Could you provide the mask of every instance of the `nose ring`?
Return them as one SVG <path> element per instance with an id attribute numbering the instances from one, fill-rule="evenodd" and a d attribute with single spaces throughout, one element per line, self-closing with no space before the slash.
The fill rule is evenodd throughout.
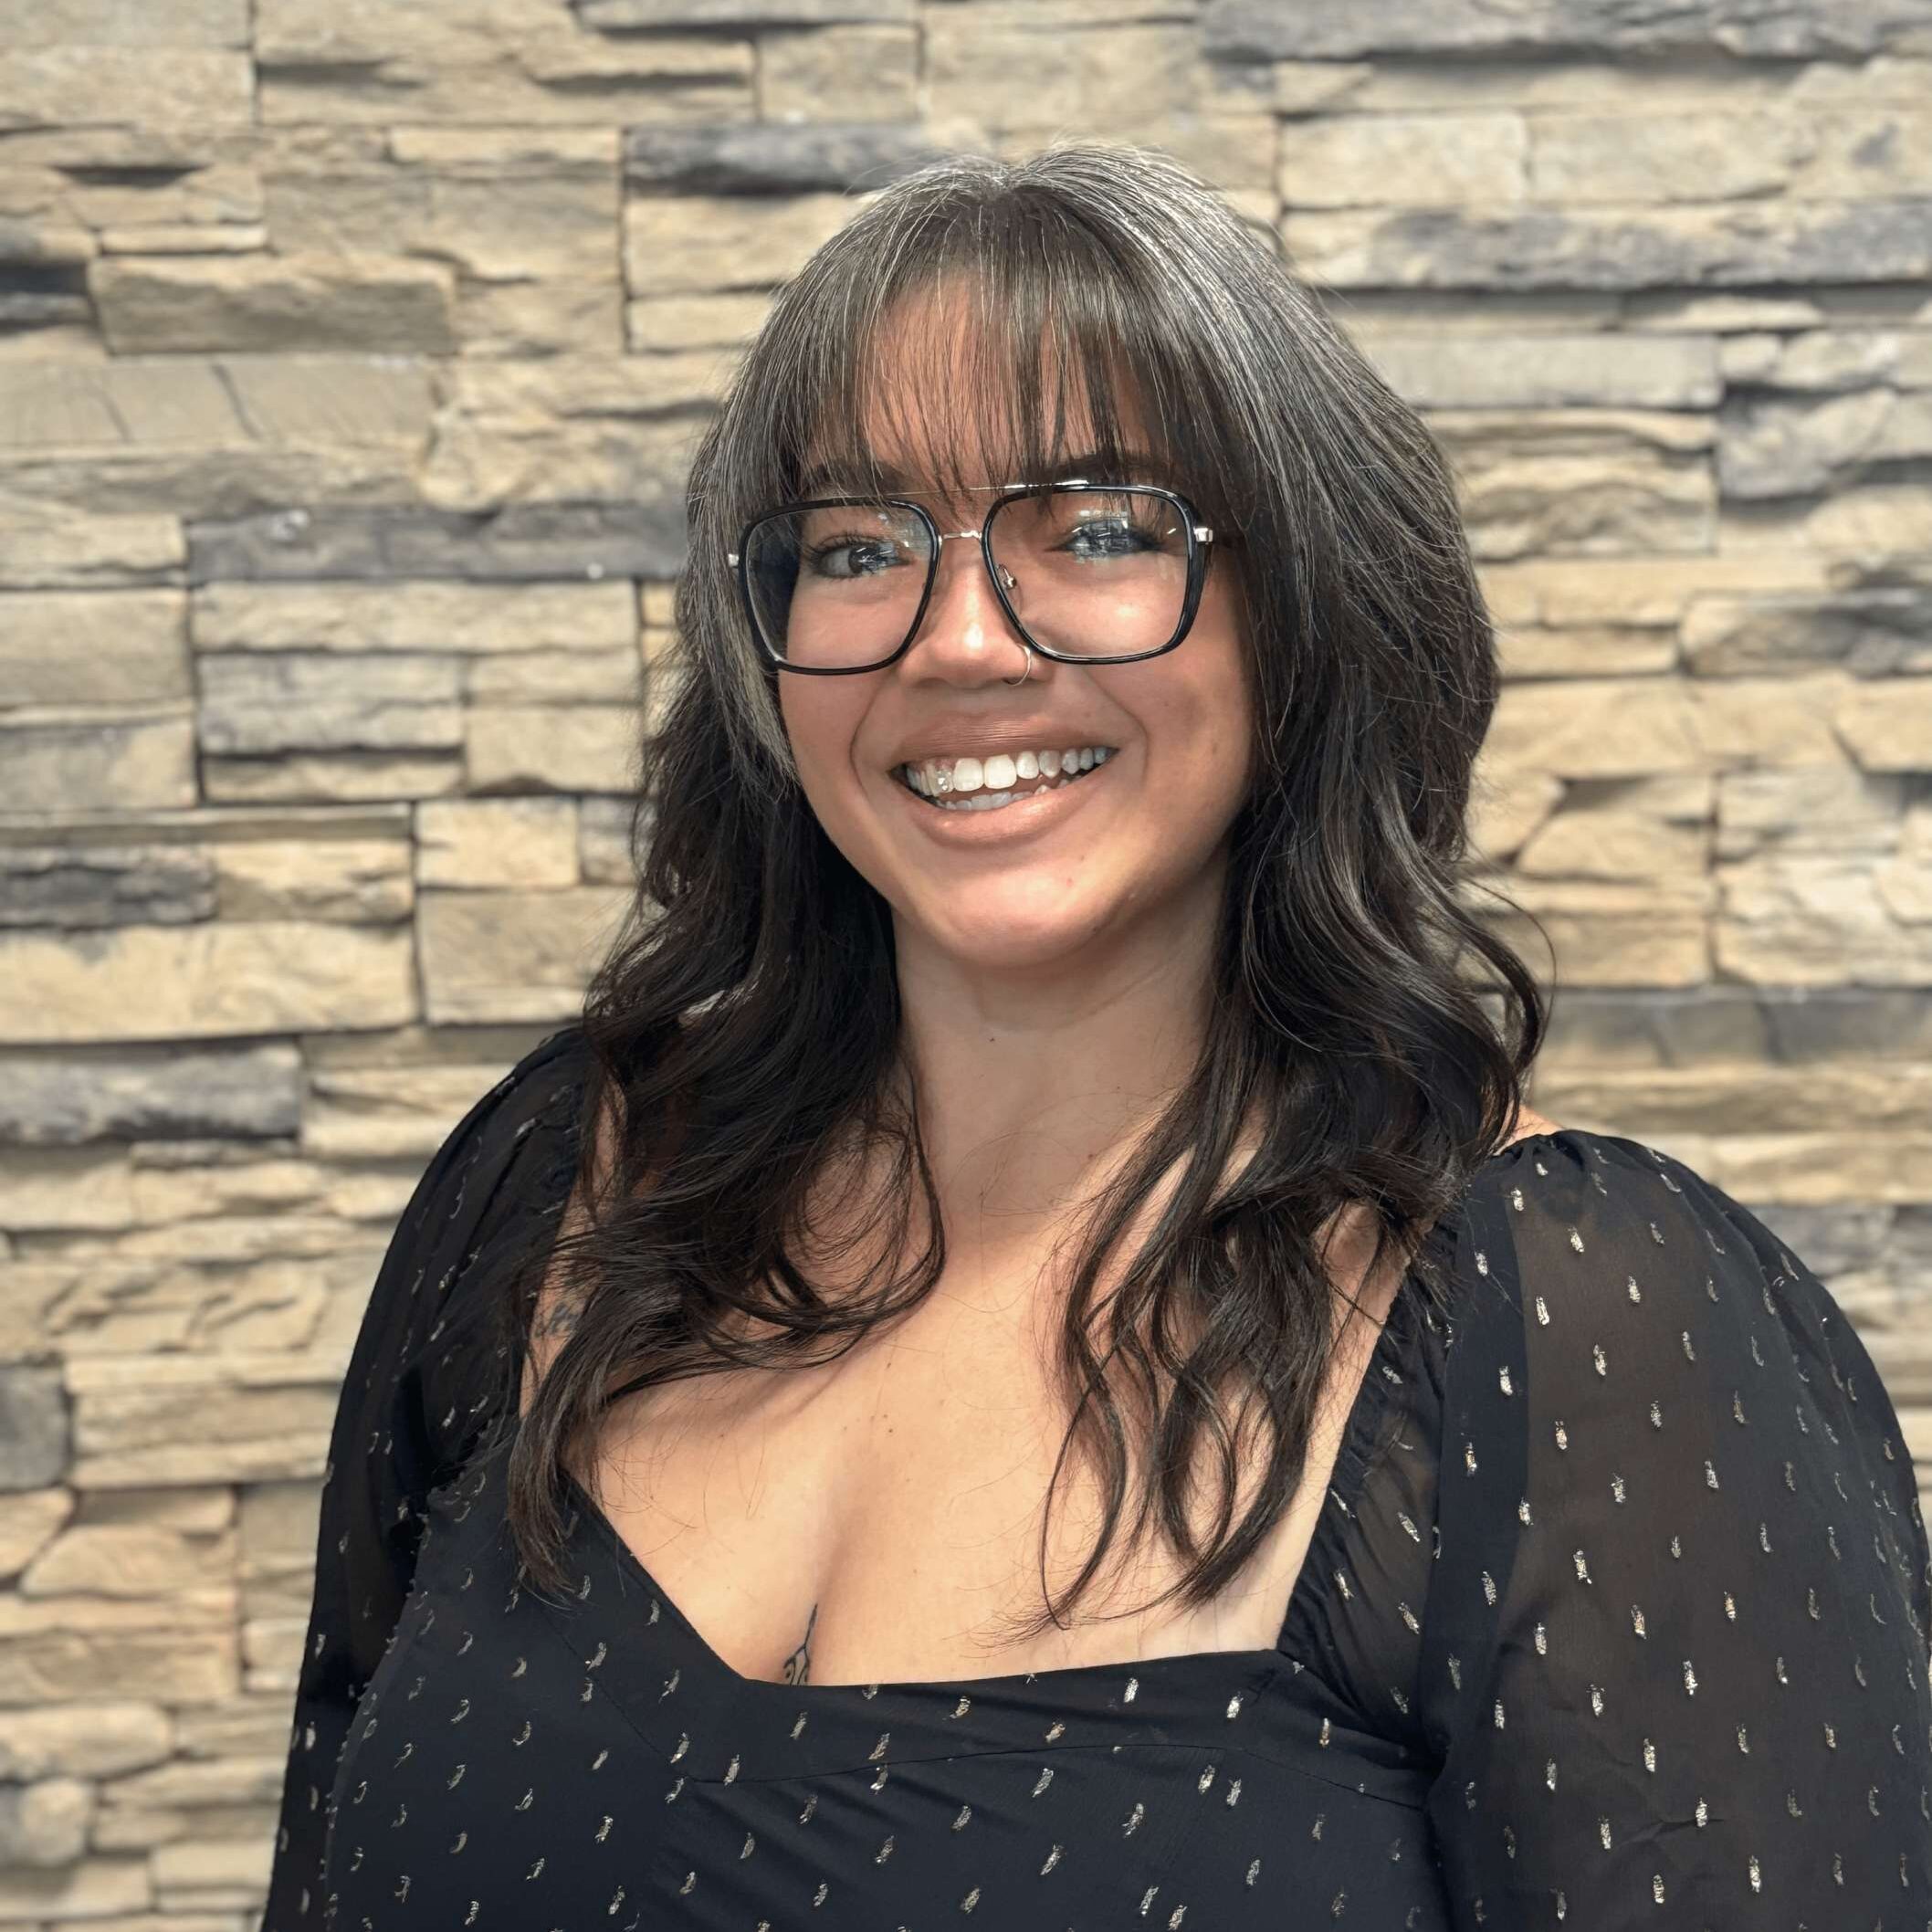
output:
<path id="1" fill-rule="evenodd" d="M 1024 667 L 1020 678 L 1002 678 L 1002 683 L 1010 686 L 1017 686 L 1025 682 L 1030 676 L 1033 658 L 1032 646 L 1024 638 L 1020 642 L 1024 656 Z"/>

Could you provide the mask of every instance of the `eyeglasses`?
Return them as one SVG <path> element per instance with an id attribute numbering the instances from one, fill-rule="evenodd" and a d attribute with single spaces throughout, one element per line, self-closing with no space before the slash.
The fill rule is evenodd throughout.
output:
<path id="1" fill-rule="evenodd" d="M 829 496 L 789 503 L 752 520 L 728 554 L 755 635 L 770 661 L 781 669 L 814 675 L 839 675 L 884 668 L 909 649 L 930 599 L 944 541 L 976 537 L 996 597 L 1017 635 L 1041 655 L 1063 662 L 1101 665 L 1139 661 L 1173 649 L 1185 636 L 1197 613 L 1213 533 L 1181 494 L 1160 486 L 1078 479 L 1046 484 L 984 486 L 1001 492 L 980 529 L 941 532 L 924 506 L 900 497 Z"/>

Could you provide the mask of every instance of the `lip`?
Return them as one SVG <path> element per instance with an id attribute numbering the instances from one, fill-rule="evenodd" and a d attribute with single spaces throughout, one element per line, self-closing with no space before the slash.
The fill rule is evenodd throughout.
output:
<path id="1" fill-rule="evenodd" d="M 894 777 L 885 779 L 928 835 L 942 845 L 965 848 L 1012 842 L 1043 835 L 1054 829 L 1081 809 L 1084 796 L 1097 787 L 1106 788 L 1125 753 L 1117 749 L 1103 764 L 1093 767 L 1081 779 L 1055 787 L 1041 796 L 1022 800 L 993 811 L 951 811 L 931 805 Z"/>

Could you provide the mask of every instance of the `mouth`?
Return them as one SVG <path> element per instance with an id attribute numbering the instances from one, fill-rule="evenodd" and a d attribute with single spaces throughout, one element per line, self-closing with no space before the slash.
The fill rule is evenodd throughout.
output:
<path id="1" fill-rule="evenodd" d="M 1118 748 L 1097 745 L 1080 754 L 1082 761 L 1064 761 L 1057 775 L 1019 778 L 1009 787 L 998 791 L 983 785 L 959 794 L 934 794 L 914 782 L 914 768 L 904 764 L 890 769 L 889 776 L 914 798 L 930 809 L 957 814 L 980 814 L 995 812 L 1076 786 L 1116 755 Z"/>

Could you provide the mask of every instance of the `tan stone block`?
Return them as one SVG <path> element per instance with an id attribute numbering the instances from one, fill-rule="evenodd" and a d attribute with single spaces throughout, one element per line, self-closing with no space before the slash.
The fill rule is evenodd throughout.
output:
<path id="1" fill-rule="evenodd" d="M 193 1587 L 233 1573 L 235 1552 L 231 1532 L 210 1538 L 187 1536 L 161 1528 L 78 1526 L 68 1528 L 26 1570 L 16 1586 L 23 1595 L 47 1597 L 80 1593 L 119 1598 L 143 1599 Z"/>
<path id="2" fill-rule="evenodd" d="M 0 1495 L 0 1579 L 15 1578 L 48 1545 L 72 1515 L 75 1500 L 71 1492 L 59 1486 Z M 8 1769 L 8 1747 L 0 1740 L 0 1779 L 16 1779 L 28 1774 Z"/>
<path id="3" fill-rule="evenodd" d="M 467 713 L 467 770 L 471 789 L 548 789 L 562 792 L 626 793 L 635 789 L 640 740 L 646 726 L 635 708 L 626 704 L 477 709 Z"/>
<path id="4" fill-rule="evenodd" d="M 111 1914 L 145 1913 L 155 1905 L 147 1857 L 96 1857 L 43 1869 L 16 1866 L 0 1874 L 0 1923 L 25 1921 L 31 1925 L 103 1921 Z"/>
<path id="5" fill-rule="evenodd" d="M 310 1096 L 304 1110 L 302 1145 L 310 1157 L 340 1162 L 383 1160 L 421 1164 L 428 1160 L 470 1108 L 502 1076 L 502 1066 L 459 1061 L 449 1064 L 317 1066 L 311 1075 Z"/>
<path id="6" fill-rule="evenodd" d="M 551 892 L 425 892 L 419 919 L 423 975 L 429 1016 L 438 1024 L 524 1020 L 568 1020 L 580 1012 L 587 981 L 619 930 L 630 902 L 629 894 L 606 887 L 585 887 Z"/>
<path id="7" fill-rule="evenodd" d="M 251 165 L 218 163 L 170 175 L 136 181 L 82 178 L 68 181 L 64 203 L 85 226 L 100 231 L 188 230 L 202 233 L 206 247 L 221 247 L 220 231 L 230 226 L 256 227 L 264 213 L 260 177 Z"/>
<path id="8" fill-rule="evenodd" d="M 271 1801 L 278 1798 L 287 1767 L 286 1753 L 264 1753 L 197 1760 L 179 1758 L 120 1776 L 101 1785 L 100 1798 L 103 1808 L 141 1807 L 197 1809 Z"/>
<path id="9" fill-rule="evenodd" d="M 719 293 L 666 297 L 628 302 L 625 310 L 626 344 L 631 351 L 661 353 L 702 349 L 737 348 L 748 342 L 761 327 L 769 310 L 769 299 L 761 293 Z"/>
<path id="10" fill-rule="evenodd" d="M 440 264 L 385 256 L 337 256 L 311 253 L 256 257 L 172 257 L 98 259 L 89 267 L 89 284 L 109 346 L 118 354 L 164 352 L 335 350 L 442 354 L 454 350 L 454 277 Z"/>
<path id="11" fill-rule="evenodd" d="M 1627 1124 L 1633 1137 L 1653 1145 L 1675 1145 L 1688 1135 L 1720 1136 L 1735 1147 L 1760 1135 L 1816 1135 L 1821 1119 L 1844 1123 L 1850 1139 L 1895 1129 L 1924 1138 L 1924 1124 L 1932 1115 L 1932 1070 L 1923 1063 L 1824 1063 L 1797 1067 L 1726 1062 L 1689 1067 L 1660 1066 L 1631 1069 L 1570 1065 L 1549 1071 L 1538 1105 L 1556 1105 L 1559 1117 L 1617 1121 Z M 1812 1198 L 1861 1202 L 1861 1195 L 1842 1189 Z"/>
<path id="12" fill-rule="evenodd" d="M 1157 128 L 1167 115 L 1207 103 L 1197 28 L 1177 21 L 1108 23 L 1091 30 L 1071 29 L 1050 15 L 1009 16 L 1007 24 L 982 23 L 980 7 L 930 12 L 924 16 L 922 79 L 928 111 L 936 121 L 975 117 L 1006 128 Z"/>
<path id="13" fill-rule="evenodd" d="M 133 1221 L 131 1170 L 125 1149 L 76 1148 L 29 1148 L 11 1150 L 0 1174 L 0 1223 L 17 1233 L 127 1228 Z"/>
<path id="14" fill-rule="evenodd" d="M 103 1777 L 147 1767 L 166 1759 L 173 1745 L 173 1726 L 168 1713 L 154 1703 L 85 1702 L 10 1710 L 0 1740 L 0 1776 L 19 1782 L 57 1776 Z"/>
<path id="15" fill-rule="evenodd" d="M 1919 194 L 1932 175 L 1932 116 L 1920 106 L 1806 106 L 1770 112 L 1745 104 L 1730 114 L 1557 114 L 1537 117 L 1532 129 L 1532 194 L 1566 201 L 1716 201 L 1738 197 L 1850 201 Z"/>
<path id="16" fill-rule="evenodd" d="M 1772 114 L 1748 108 L 1739 112 L 1687 114 L 1676 112 L 1590 114 L 1566 110 L 1538 114 L 1528 121 L 1528 194 L 1536 199 L 1577 203 L 1708 202 L 1785 194 L 1817 144 L 1807 117 Z"/>
<path id="17" fill-rule="evenodd" d="M 222 1036 L 311 1028 L 382 1026 L 398 1024 L 415 1013 L 413 960 L 406 929 L 265 921 L 186 928 L 133 927 L 89 936 L 87 949 L 32 930 L 0 935 L 0 1040 L 26 1044 Z"/>
<path id="18" fill-rule="evenodd" d="M 196 802 L 193 719 L 181 706 L 163 704 L 143 713 L 103 707 L 35 708 L 0 716 L 0 811 L 32 812 L 184 807 Z"/>
<path id="19" fill-rule="evenodd" d="M 415 453 L 426 443 L 436 396 L 432 364 L 398 356 L 369 353 L 325 354 L 279 353 L 225 355 L 214 368 L 255 435 L 268 442 L 301 445 L 396 445 Z"/>
<path id="20" fill-rule="evenodd" d="M 1714 408 L 1723 395 L 1715 337 L 1622 336 L 1601 332 L 1475 335 L 1364 329 L 1353 331 L 1359 343 L 1391 385 L 1417 408 L 1557 408 L 1574 404 L 1643 408 Z"/>
<path id="21" fill-rule="evenodd" d="M 658 356 L 562 357 L 526 362 L 465 361 L 450 366 L 431 452 L 415 479 L 422 496 L 440 509 L 473 511 L 511 502 L 592 499 L 639 503 L 678 501 L 702 423 L 693 412 L 722 391 L 734 358 L 728 349 Z"/>
<path id="22" fill-rule="evenodd" d="M 606 795 L 581 801 L 579 858 L 583 883 L 619 886 L 634 891 L 637 882 L 633 856 L 633 824 L 638 800 Z M 645 806 L 646 828 L 650 821 L 651 807 Z"/>
<path id="23" fill-rule="evenodd" d="M 1898 778 L 1869 775 L 1845 764 L 1783 769 L 1733 771 L 1716 779 L 1717 834 L 1714 854 L 1719 861 L 1737 861 L 1776 850 L 1872 859 L 1897 850 L 1907 796 L 1906 782 Z"/>
<path id="24" fill-rule="evenodd" d="M 179 519 L 162 514 L 103 517 L 56 510 L 35 503 L 0 503 L 0 583 L 25 590 L 100 589 L 153 582 L 177 574 L 186 562 L 186 547 Z"/>
<path id="25" fill-rule="evenodd" d="M 1576 986 L 1687 988 L 1706 983 L 1712 978 L 1708 919 L 1702 891 L 1692 891 L 1690 882 L 1580 882 L 1512 876 L 1506 885 L 1511 898 L 1538 922 L 1478 905 L 1477 913 L 1528 961 L 1540 979 L 1549 980 L 1552 950 L 1559 983 Z"/>
<path id="26" fill-rule="evenodd" d="M 382 143 L 382 152 L 396 163 L 450 173 L 477 173 L 495 180 L 509 172 L 551 168 L 589 172 L 617 165 L 621 155 L 621 133 L 615 127 L 509 124 L 505 125 L 401 126 L 390 130 Z"/>
<path id="27" fill-rule="evenodd" d="M 457 753 L 401 755 L 381 752 L 348 752 L 337 755 L 287 755 L 267 758 L 204 758 L 201 770 L 204 794 L 212 802 L 278 803 L 407 801 L 460 793 L 464 785 L 463 760 Z"/>
<path id="28" fill-rule="evenodd" d="M 1670 630 L 1606 625 L 1582 625 L 1562 628 L 1510 625 L 1498 627 L 1496 634 L 1500 667 L 1505 679 L 1570 677 L 1628 677 L 1665 673 L 1676 668 L 1678 658 L 1675 636 Z"/>
<path id="29" fill-rule="evenodd" d="M 122 704 L 191 698 L 194 690 L 186 646 L 184 591 L 166 588 L 112 592 L 20 592 L 0 594 L 0 708 L 21 705 Z"/>
<path id="30" fill-rule="evenodd" d="M 1729 768 L 1752 764 L 1786 767 L 1830 764 L 1843 758 L 1842 746 L 1832 731 L 1832 711 L 1850 681 L 1835 673 L 1815 675 L 1695 681 L 1691 684 L 1699 730 L 1710 765 Z"/>
<path id="31" fill-rule="evenodd" d="M 1709 424 L 1698 417 L 1576 408 L 1551 412 L 1444 412 L 1431 422 L 1458 473 L 1459 498 L 1472 544 L 1485 559 L 1563 551 L 1702 551 L 1711 547 L 1716 529 L 1717 493 L 1708 457 Z"/>
<path id="32" fill-rule="evenodd" d="M 1676 626 L 1702 596 L 1822 590 L 1827 584 L 1827 560 L 1790 550 L 1782 552 L 1707 556 L 1653 555 L 1608 558 L 1561 557 L 1485 562 L 1479 572 L 1486 601 L 1499 620 L 1559 626 L 1597 625 Z"/>
<path id="33" fill-rule="evenodd" d="M 471 583 L 456 582 L 284 583 L 208 583 L 194 592 L 190 615 L 191 636 L 199 649 L 461 652 L 603 651 L 629 645 L 635 630 L 629 585 L 614 580 L 600 583 Z"/>
<path id="34" fill-rule="evenodd" d="M 247 51 L 181 47 L 69 45 L 16 47 L 0 38 L 0 129 L 54 127 L 65 123 L 121 122 L 148 127 L 247 128 L 254 115 L 254 69 Z"/>
<path id="35" fill-rule="evenodd" d="M 1337 208 L 1365 205 L 1421 205 L 1518 202 L 1525 194 L 1528 141 L 1523 120 L 1514 113 L 1351 114 L 1283 122 L 1276 184 L 1286 207 Z"/>
<path id="36" fill-rule="evenodd" d="M 1693 695 L 1673 679 L 1577 680 L 1562 684 L 1510 686 L 1503 689 L 1484 749 L 1484 758 L 1509 770 L 1528 768 L 1571 778 L 1640 777 L 1661 772 L 1696 772 L 1707 762 L 1698 733 Z"/>
<path id="37" fill-rule="evenodd" d="M 464 279 L 458 287 L 455 309 L 462 354 L 480 358 L 506 358 L 617 354 L 625 348 L 623 295 L 614 258 L 599 263 L 599 274 L 580 278 L 567 276 L 529 282 Z"/>
<path id="38" fill-rule="evenodd" d="M 98 363 L 0 360 L 0 515 L 11 519 L 28 501 L 47 516 L 76 509 L 90 518 L 135 511 L 148 516 L 158 500 L 183 517 L 233 515 L 236 504 L 409 499 L 430 415 L 423 368 L 378 357 L 238 356 L 217 362 L 163 355 Z"/>
<path id="39" fill-rule="evenodd" d="M 184 1362 L 182 1374 L 163 1377 L 154 1360 L 107 1357 L 76 1365 L 75 1386 L 76 1483 L 104 1487 L 177 1482 L 250 1482 L 320 1475 L 338 1390 L 297 1381 L 295 1363 L 284 1358 L 281 1382 L 240 1382 L 237 1358 Z M 142 1606 L 150 1619 L 185 1598 L 152 1599 Z M 4 1628 L 5 1600 L 0 1598 L 0 1628 Z"/>
<path id="40" fill-rule="evenodd" d="M 89 1848 L 89 1824 L 94 1807 L 94 1787 L 81 1780 L 50 1779 L 33 1783 L 14 1795 L 7 1842 L 15 1862 L 28 1867 L 68 1866 L 82 1858 Z M 94 1850 L 112 1849 L 96 1844 Z"/>
<path id="41" fill-rule="evenodd" d="M 406 839 L 235 842 L 212 848 L 217 875 L 217 917 L 224 920 L 319 920 L 359 924 L 384 924 L 408 919 L 414 904 L 411 848 Z"/>
<path id="42" fill-rule="evenodd" d="M 457 667 L 452 656 L 396 653 L 359 656 L 328 651 L 260 653 L 246 651 L 204 654 L 200 663 L 199 740 L 206 751 L 256 756 L 289 750 L 434 750 L 453 747 L 462 740 Z"/>
<path id="43" fill-rule="evenodd" d="M 1781 505 L 1765 513 L 1749 505 L 1728 509 L 1718 532 L 1722 548 L 1739 553 L 1765 551 L 1788 552 L 1795 548 L 1819 552 L 1848 552 L 1868 557 L 1932 550 L 1932 488 L 1919 484 L 1853 483 L 1832 489 L 1815 502 L 1792 510 Z"/>
<path id="44" fill-rule="evenodd" d="M 125 0 L 0 0 L 0 45 L 9 47 L 79 46 L 87 47 L 124 47 L 165 49 L 191 47 L 247 47 L 248 41 L 248 0 L 173 0 L 163 12 L 127 5 Z"/>
<path id="45" fill-rule="evenodd" d="M 224 1906 L 245 1913 L 260 1899 L 272 1874 L 274 1853 L 273 1837 L 257 1830 L 242 1835 L 184 1840 L 155 1847 L 152 1859 L 158 1902 L 169 1908 L 212 1909 Z M 262 1808 L 272 1814 L 273 1804 Z"/>
<path id="46" fill-rule="evenodd" d="M 104 257 L 127 256 L 203 256 L 215 254 L 254 254 L 267 251 L 270 242 L 266 227 L 232 226 L 202 229 L 183 226 L 106 228 L 99 232 L 100 253 Z"/>
<path id="47" fill-rule="evenodd" d="M 752 112 L 751 47 L 740 40 L 664 36 L 608 37 L 582 30 L 571 15 L 535 0 L 494 0 L 446 19 L 394 0 L 345 0 L 320 17 L 296 0 L 265 0 L 257 25 L 257 56 L 262 66 L 261 118 L 266 124 L 352 122 L 587 122 L 598 127 L 646 121 L 746 118 Z"/>
<path id="48" fill-rule="evenodd" d="M 1932 985 L 1932 925 L 1901 926 L 1883 899 L 1870 860 L 1861 856 L 1773 851 L 1717 866 L 1716 879 L 1723 898 L 1714 940 L 1718 964 L 1733 977 L 1759 983 L 1818 987 Z"/>
<path id="49" fill-rule="evenodd" d="M 1872 772 L 1916 773 L 1932 771 L 1932 678 L 1885 678 L 1852 684 L 1838 697 L 1832 720 L 1837 737 L 1862 770 Z"/>
<path id="50" fill-rule="evenodd" d="M 623 238 L 625 285 L 632 297 L 647 299 L 672 294 L 773 288 L 797 275 L 812 253 L 856 215 L 868 197 L 820 193 L 782 196 L 656 195 L 632 197 L 625 205 Z"/>
<path id="51" fill-rule="evenodd" d="M 1516 864 L 1524 874 L 1542 877 L 1642 882 L 1665 877 L 1702 878 L 1706 866 L 1709 834 L 1702 821 L 1675 822 L 1655 813 L 1599 805 L 1563 812 L 1541 828 L 1518 853 Z"/>
<path id="52" fill-rule="evenodd" d="M 416 131 L 414 165 L 395 159 L 359 167 L 281 167 L 268 176 L 268 224 L 278 247 L 303 252 L 346 252 L 373 257 L 403 255 L 448 261 L 467 277 L 500 280 L 543 276 L 578 275 L 616 280 L 610 237 L 618 215 L 618 178 L 615 152 L 589 163 L 540 159 L 522 154 L 513 131 L 506 131 L 499 162 L 487 163 L 479 130 L 449 131 L 467 144 L 445 159 L 423 157 L 423 131 Z"/>
<path id="53" fill-rule="evenodd" d="M 613 703 L 638 704 L 641 700 L 639 664 L 635 649 L 614 645 L 601 653 L 579 652 L 569 655 L 552 652 L 482 655 L 459 661 L 458 669 L 465 701 L 474 706 L 540 704 L 559 705 Z"/>
<path id="54" fill-rule="evenodd" d="M 761 34 L 757 40 L 757 96 L 759 119 L 771 121 L 912 121 L 919 119 L 919 33 L 916 27 L 893 25 L 850 25 L 797 32 L 773 31 Z"/>
<path id="55" fill-rule="evenodd" d="M 417 807 L 415 876 L 423 887 L 543 889 L 577 885 L 578 806 L 571 798 L 516 797 L 431 802 Z"/>

